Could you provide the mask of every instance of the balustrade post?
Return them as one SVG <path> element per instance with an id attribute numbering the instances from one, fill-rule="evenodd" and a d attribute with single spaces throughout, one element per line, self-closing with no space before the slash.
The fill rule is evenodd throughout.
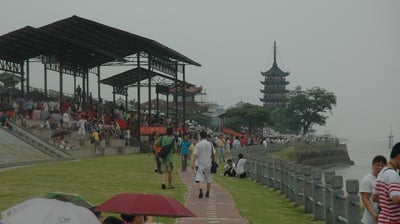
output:
<path id="1" fill-rule="evenodd" d="M 288 191 L 289 199 L 290 200 L 294 202 L 295 200 L 295 166 L 296 166 L 294 162 L 291 162 L 291 164 L 289 168 L 289 187 Z"/>
<path id="2" fill-rule="evenodd" d="M 268 162 L 267 164 L 268 159 L 269 158 L 263 157 L 261 161 L 262 170 L 261 177 L 261 184 L 263 185 L 267 185 L 268 183 Z"/>
<path id="3" fill-rule="evenodd" d="M 280 171 L 280 160 L 281 162 L 280 158 L 276 157 L 275 156 L 274 163 L 274 185 L 273 185 L 275 190 L 280 190 L 281 186 Z"/>
<path id="4" fill-rule="evenodd" d="M 359 204 L 360 206 L 360 197 L 358 196 L 359 188 L 359 184 L 358 180 L 351 179 L 353 180 L 348 179 L 350 180 L 346 180 L 347 202 L 347 213 L 346 211 L 347 217 L 347 223 L 350 224 L 359 224 L 361 223 L 360 218 L 361 217 Z"/>
<path id="5" fill-rule="evenodd" d="M 295 194 L 295 205 L 297 206 L 304 205 L 304 184 L 304 180 L 303 176 L 302 171 L 303 168 L 301 164 L 297 164 L 296 166 L 295 175 L 296 176 L 295 181 L 296 181 L 295 186 L 296 191 Z"/>
<path id="6" fill-rule="evenodd" d="M 333 196 L 332 181 L 332 177 L 335 176 L 335 172 L 333 171 L 328 171 L 326 172 L 325 173 L 325 223 L 328 224 L 333 224 L 333 213 L 332 200 Z"/>
<path id="7" fill-rule="evenodd" d="M 281 177 L 282 181 L 281 188 L 281 194 L 287 195 L 288 176 L 288 166 L 289 162 L 288 160 L 284 160 L 281 166 Z"/>
<path id="8" fill-rule="evenodd" d="M 257 183 L 261 183 L 263 173 L 262 170 L 262 157 L 260 154 L 256 160 L 256 181 Z"/>
<path id="9" fill-rule="evenodd" d="M 332 205 L 333 211 L 332 209 L 333 217 L 333 223 L 336 224 L 341 223 L 341 221 L 345 216 L 345 202 L 344 191 L 342 190 L 343 184 L 343 177 L 341 176 L 333 176 L 332 179 L 332 188 L 333 192 Z"/>
<path id="10" fill-rule="evenodd" d="M 314 220 L 316 221 L 320 221 L 324 220 L 324 191 L 324 186 L 323 186 L 321 178 L 322 178 L 321 169 L 317 168 L 316 168 L 312 170 L 313 184 L 313 204 Z"/>
<path id="11" fill-rule="evenodd" d="M 267 160 L 268 167 L 267 170 L 268 179 L 267 180 L 268 182 L 267 183 L 268 187 L 273 187 L 274 180 L 273 163 L 274 158 L 270 157 L 268 157 Z"/>
<path id="12" fill-rule="evenodd" d="M 307 165 L 303 167 L 304 183 L 304 204 L 305 212 L 308 213 L 312 213 L 313 211 L 313 188 L 312 171 L 312 167 Z"/>

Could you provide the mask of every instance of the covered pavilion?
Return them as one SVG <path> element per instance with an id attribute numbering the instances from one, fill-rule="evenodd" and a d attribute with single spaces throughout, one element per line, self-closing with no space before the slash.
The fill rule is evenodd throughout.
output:
<path id="1" fill-rule="evenodd" d="M 64 97 L 63 86 L 63 75 L 72 75 L 74 79 L 74 91 L 77 84 L 77 78 L 81 78 L 82 94 L 82 105 L 86 105 L 89 94 L 89 84 L 93 83 L 90 75 L 94 75 L 97 82 L 98 94 L 97 99 L 101 99 L 100 83 L 111 85 L 113 89 L 113 94 L 119 94 L 127 96 L 127 87 L 138 86 L 138 105 L 140 105 L 140 86 L 147 86 L 149 90 L 149 99 L 151 99 L 150 94 L 153 80 L 157 77 L 168 80 L 176 87 L 179 82 L 186 86 L 185 69 L 186 65 L 202 66 L 200 64 L 172 49 L 156 41 L 83 18 L 75 15 L 38 28 L 27 26 L 0 36 L 0 70 L 13 73 L 19 74 L 21 87 L 21 95 L 26 96 L 30 90 L 30 79 L 39 77 L 31 77 L 29 66 L 33 60 L 41 62 L 44 66 L 44 95 L 48 96 L 47 71 L 54 71 L 59 73 L 59 97 L 62 102 Z M 110 78 L 101 80 L 101 68 L 105 66 L 123 66 L 133 66 L 134 68 Z M 176 91 L 174 97 L 178 97 Z"/>

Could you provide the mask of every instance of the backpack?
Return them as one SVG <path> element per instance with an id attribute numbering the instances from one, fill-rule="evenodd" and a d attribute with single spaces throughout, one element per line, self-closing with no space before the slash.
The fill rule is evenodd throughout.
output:
<path id="1" fill-rule="evenodd" d="M 173 143 L 174 143 L 174 140 L 171 140 L 173 141 L 169 144 L 161 147 L 160 151 L 159 152 L 159 157 L 163 159 L 165 159 L 170 152 L 171 152 Z"/>

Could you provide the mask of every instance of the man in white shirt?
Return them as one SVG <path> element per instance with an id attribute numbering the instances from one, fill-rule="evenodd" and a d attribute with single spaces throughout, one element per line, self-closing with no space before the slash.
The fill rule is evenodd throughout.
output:
<path id="1" fill-rule="evenodd" d="M 67 129 L 70 128 L 70 116 L 68 111 L 65 111 L 63 114 L 62 118 L 63 126 L 63 127 Z"/>
<path id="2" fill-rule="evenodd" d="M 193 155 L 194 155 L 191 166 L 192 166 L 192 169 L 196 171 L 195 178 L 195 182 L 198 183 L 199 189 L 199 198 L 203 198 L 203 191 L 202 187 L 203 183 L 206 183 L 206 190 L 205 197 L 209 198 L 210 187 L 211 189 L 211 184 L 213 180 L 211 173 L 211 163 L 213 155 L 213 150 L 212 143 L 207 140 L 207 133 L 201 130 L 200 135 L 201 141 L 196 144 L 195 149 Z"/>
<path id="3" fill-rule="evenodd" d="M 238 157 L 239 159 L 237 163 L 236 168 L 238 178 L 246 178 L 247 175 L 244 168 L 245 164 L 247 160 L 248 159 L 243 158 L 243 154 L 241 153 L 239 153 Z"/>

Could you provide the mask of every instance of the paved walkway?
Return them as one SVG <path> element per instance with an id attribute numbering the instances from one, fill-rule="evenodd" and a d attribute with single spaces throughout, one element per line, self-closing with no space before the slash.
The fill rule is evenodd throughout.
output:
<path id="1" fill-rule="evenodd" d="M 211 186 L 210 194 L 210 198 L 198 198 L 199 190 L 197 185 L 194 181 L 194 173 L 189 169 L 185 172 L 178 171 L 180 177 L 182 181 L 187 187 L 187 192 L 185 196 L 185 206 L 189 208 L 193 212 L 197 215 L 197 217 L 183 218 L 178 219 L 177 223 L 182 224 L 203 224 L 207 223 L 218 224 L 248 224 L 247 220 L 241 216 L 235 206 L 232 196 L 219 185 L 214 182 Z"/>

